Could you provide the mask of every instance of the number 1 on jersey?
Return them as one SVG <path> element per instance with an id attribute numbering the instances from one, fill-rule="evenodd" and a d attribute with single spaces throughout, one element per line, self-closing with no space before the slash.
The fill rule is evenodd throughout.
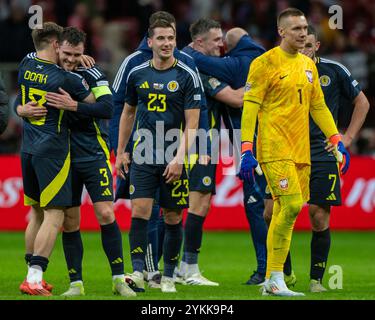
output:
<path id="1" fill-rule="evenodd" d="M 299 97 L 300 104 L 302 104 L 302 89 L 298 89 Z"/>

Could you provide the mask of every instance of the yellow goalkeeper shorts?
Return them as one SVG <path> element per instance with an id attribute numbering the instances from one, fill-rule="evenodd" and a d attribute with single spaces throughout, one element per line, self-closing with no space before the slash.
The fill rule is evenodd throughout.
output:
<path id="1" fill-rule="evenodd" d="M 273 198 L 274 199 L 279 196 L 286 195 L 301 194 L 304 202 L 308 201 L 310 197 L 309 189 L 310 171 L 310 165 L 306 164 L 297 164 L 290 160 L 283 160 L 279 161 L 261 163 L 261 167 L 264 173 Z"/>

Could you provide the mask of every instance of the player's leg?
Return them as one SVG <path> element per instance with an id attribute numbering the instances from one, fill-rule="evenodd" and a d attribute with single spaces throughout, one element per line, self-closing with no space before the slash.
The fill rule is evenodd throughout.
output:
<path id="1" fill-rule="evenodd" d="M 179 258 L 183 235 L 182 222 L 182 210 L 174 209 L 163 208 L 163 212 L 165 224 L 165 235 L 163 247 L 163 254 L 164 266 L 163 275 L 161 281 L 161 292 L 176 292 L 173 277 L 174 271 L 177 266 Z"/>
<path id="2" fill-rule="evenodd" d="M 203 225 L 210 208 L 210 204 L 212 196 L 215 192 L 216 176 L 216 165 L 214 164 L 203 165 L 199 164 L 194 164 L 189 175 L 189 207 L 184 229 L 184 241 L 183 256 L 179 271 L 179 275 L 182 276 L 186 284 L 195 285 L 217 286 L 219 284 L 209 280 L 202 276 L 199 269 L 198 262 L 198 256 L 201 249 L 203 234 Z"/>
<path id="3" fill-rule="evenodd" d="M 129 233 L 130 252 L 133 269 L 133 273 L 126 276 L 126 280 L 134 291 L 144 292 L 144 280 L 143 271 L 145 267 L 145 256 L 147 249 L 148 238 L 147 238 L 148 222 L 150 218 L 155 197 L 155 193 L 158 188 L 160 183 L 159 168 L 156 166 L 144 164 L 140 165 L 133 163 L 130 173 L 130 185 L 129 190 L 132 208 L 132 214 L 131 225 Z"/>
<path id="4" fill-rule="evenodd" d="M 160 284 L 161 276 L 160 272 L 158 268 L 158 264 L 159 258 L 158 259 L 159 241 L 159 229 L 158 231 L 159 220 L 161 219 L 160 208 L 159 204 L 155 201 L 153 205 L 150 219 L 148 223 L 148 231 L 147 235 L 148 239 L 147 250 L 145 258 L 146 271 L 147 275 L 148 286 L 151 288 L 160 288 Z"/>
<path id="5" fill-rule="evenodd" d="M 178 263 L 183 236 L 182 221 L 182 210 L 189 207 L 189 183 L 185 169 L 183 169 L 180 179 L 169 184 L 166 183 L 163 174 L 165 167 L 159 167 L 160 194 L 159 197 L 160 205 L 163 209 L 163 212 L 165 224 L 165 233 L 163 247 L 163 254 L 164 266 L 163 275 L 161 281 L 161 292 L 176 292 L 173 276 Z"/>
<path id="6" fill-rule="evenodd" d="M 257 183 L 251 186 L 247 182 L 243 181 L 244 203 L 245 211 L 251 232 L 251 236 L 256 255 L 257 263 L 257 269 L 250 277 L 246 284 L 251 285 L 257 285 L 263 283 L 265 279 L 267 255 L 266 241 L 267 237 L 267 226 L 263 217 L 264 207 L 263 194 L 262 190 L 264 190 L 266 186 L 266 182 L 264 176 L 256 176 Z"/>
<path id="7" fill-rule="evenodd" d="M 263 167 L 271 192 L 275 199 L 272 219 L 267 238 L 267 268 L 266 279 L 268 280 L 265 286 L 266 293 L 284 296 L 304 295 L 292 291 L 288 289 L 284 281 L 283 266 L 289 250 L 295 221 L 302 207 L 304 201 L 308 195 L 308 187 L 306 192 L 305 184 L 308 186 L 309 173 L 309 166 L 300 166 L 288 161 L 267 163 L 261 166 Z"/>
<path id="8" fill-rule="evenodd" d="M 310 192 L 311 196 L 309 202 L 309 211 L 312 228 L 311 251 L 310 284 L 310 292 L 323 292 L 327 290 L 322 285 L 322 281 L 327 263 L 331 240 L 329 225 L 330 217 L 330 206 L 341 206 L 340 178 L 336 162 L 312 162 L 310 185 Z"/>
<path id="9" fill-rule="evenodd" d="M 113 182 L 110 162 L 105 159 L 100 159 L 93 161 L 76 163 L 73 165 L 79 173 L 93 203 L 95 214 L 100 226 L 102 246 L 107 258 L 111 270 L 112 280 L 112 290 L 114 294 L 118 294 L 124 296 L 135 296 L 133 291 L 127 285 L 125 281 L 123 257 L 122 235 L 114 214 L 113 201 Z"/>
<path id="10" fill-rule="evenodd" d="M 57 235 L 62 226 L 64 218 L 64 213 L 63 208 L 71 205 L 71 200 L 70 159 L 69 154 L 65 160 L 55 159 L 50 159 L 32 156 L 31 162 L 35 172 L 39 186 L 40 194 L 39 198 L 40 202 L 40 206 L 44 212 L 44 218 L 39 230 L 35 238 L 33 255 L 30 261 L 30 266 L 27 277 L 27 281 L 30 290 L 24 293 L 35 295 L 52 295 L 42 287 L 43 274 L 47 268 L 49 260 L 48 259 L 53 249 Z"/>
<path id="11" fill-rule="evenodd" d="M 330 248 L 331 240 L 329 225 L 330 213 L 330 206 L 321 206 L 310 204 L 309 208 L 309 212 L 312 228 L 311 251 L 310 280 L 310 292 L 323 292 L 328 290 L 322 286 L 322 281 L 326 267 Z"/>
<path id="12" fill-rule="evenodd" d="M 80 230 L 80 206 L 74 206 L 64 211 L 64 221 L 63 226 L 62 239 L 64 254 L 70 281 L 70 286 L 68 290 L 61 295 L 65 296 L 79 296 L 85 294 L 84 290 L 82 274 L 82 263 L 84 250 Z"/>

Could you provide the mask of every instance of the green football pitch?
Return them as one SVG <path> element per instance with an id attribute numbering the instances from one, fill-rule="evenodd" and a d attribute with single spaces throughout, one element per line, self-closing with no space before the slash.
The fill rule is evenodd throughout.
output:
<path id="1" fill-rule="evenodd" d="M 331 290 L 326 293 L 314 294 L 307 291 L 308 285 L 310 258 L 310 242 L 311 234 L 307 232 L 295 232 L 292 241 L 292 264 L 298 280 L 294 290 L 304 292 L 306 296 L 293 299 L 322 299 L 326 300 L 343 299 L 375 300 L 375 232 L 332 232 L 331 251 L 323 284 L 328 288 L 331 283 Z M 204 241 L 199 259 L 200 268 L 207 278 L 220 283 L 220 287 L 199 287 L 177 285 L 177 294 L 163 294 L 157 289 L 149 289 L 144 293 L 139 293 L 135 299 L 160 300 L 170 299 L 207 300 L 238 300 L 281 299 L 274 297 L 262 297 L 259 292 L 259 287 L 243 285 L 256 266 L 255 254 L 249 234 L 245 232 L 205 232 Z M 45 278 L 49 282 L 54 285 L 54 296 L 49 298 L 24 296 L 18 291 L 18 287 L 26 274 L 26 266 L 24 260 L 24 233 L 1 232 L 0 237 L 0 300 L 41 299 L 65 299 L 58 296 L 65 291 L 69 285 L 60 236 L 55 246 Z M 119 300 L 123 298 L 112 295 L 110 270 L 105 256 L 101 246 L 100 233 L 83 233 L 84 251 L 83 273 L 86 292 L 86 296 L 73 299 L 102 300 Z M 127 233 L 123 233 L 125 268 L 126 272 L 131 272 Z"/>

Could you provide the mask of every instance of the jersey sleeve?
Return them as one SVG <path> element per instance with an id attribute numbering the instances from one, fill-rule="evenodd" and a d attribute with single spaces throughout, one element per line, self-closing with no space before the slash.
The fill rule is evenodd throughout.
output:
<path id="1" fill-rule="evenodd" d="M 245 88 L 244 97 L 244 101 L 251 101 L 260 104 L 262 104 L 263 101 L 268 89 L 269 83 L 268 71 L 268 67 L 264 59 L 256 58 L 252 63 L 250 67 Z"/>
<path id="2" fill-rule="evenodd" d="M 205 92 L 208 96 L 213 97 L 222 90 L 226 87 L 228 86 L 228 84 L 217 79 L 217 78 L 210 76 L 204 75 L 206 74 L 201 74 L 201 78 L 203 83 L 204 89 Z"/>
<path id="3" fill-rule="evenodd" d="M 132 106 L 136 106 L 138 101 L 138 98 L 136 90 L 135 81 L 135 76 L 133 72 L 129 77 L 129 78 L 127 82 L 125 97 L 124 102 Z"/>
<path id="4" fill-rule="evenodd" d="M 65 81 L 63 85 L 63 89 L 73 96 L 79 101 L 83 101 L 85 98 L 89 96 L 90 92 L 90 88 L 88 84 L 85 79 L 81 76 L 75 73 L 67 72 L 65 76 L 66 76 Z"/>
<path id="5" fill-rule="evenodd" d="M 338 68 L 338 74 L 340 81 L 341 91 L 345 97 L 351 101 L 353 101 L 358 95 L 361 91 L 361 88 L 357 80 L 354 79 L 348 69 L 341 65 L 339 65 Z"/>
<path id="6" fill-rule="evenodd" d="M 202 100 L 202 92 L 201 92 L 199 79 L 196 73 L 194 72 L 187 72 L 186 79 L 184 87 L 184 109 L 199 109 L 201 108 Z"/>
<path id="7" fill-rule="evenodd" d="M 315 106 L 325 104 L 324 95 L 323 91 L 322 91 L 319 79 L 319 76 L 315 63 L 312 63 L 311 66 L 312 66 L 313 78 L 313 89 L 311 97 L 310 106 L 310 108 Z"/>
<path id="8" fill-rule="evenodd" d="M 101 96 L 109 94 L 110 96 L 112 93 L 110 89 L 109 84 L 105 74 L 101 71 L 99 67 L 95 66 L 93 67 L 89 69 L 84 69 L 81 73 L 81 74 L 84 78 L 88 84 L 90 88 L 96 99 L 100 98 Z"/>

